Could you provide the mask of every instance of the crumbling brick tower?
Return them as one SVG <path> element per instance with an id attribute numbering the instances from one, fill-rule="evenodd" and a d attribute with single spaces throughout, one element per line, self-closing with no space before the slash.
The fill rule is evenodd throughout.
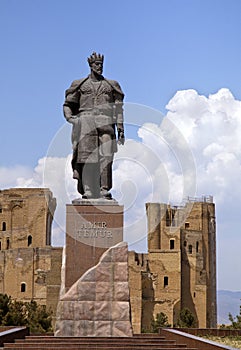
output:
<path id="1" fill-rule="evenodd" d="M 151 320 L 160 312 L 164 312 L 168 317 L 169 323 L 176 326 L 180 310 L 187 307 L 193 314 L 196 320 L 196 326 L 201 328 L 216 327 L 217 314 L 216 309 L 216 240 L 215 217 L 215 206 L 211 197 L 204 197 L 200 199 L 189 199 L 184 207 L 174 207 L 161 203 L 147 203 L 146 207 L 148 222 L 148 254 L 138 254 L 130 251 L 129 262 L 130 290 L 132 306 L 132 313 L 134 332 L 138 332 L 142 329 L 150 329 Z"/>
<path id="2" fill-rule="evenodd" d="M 16 300 L 27 301 L 34 300 L 39 303 L 45 305 L 55 311 L 57 305 L 61 280 L 61 272 L 62 248 L 56 248 L 51 246 L 51 228 L 53 216 L 56 205 L 56 201 L 49 189 L 43 188 L 14 188 L 0 191 L 0 293 L 6 293 Z"/>

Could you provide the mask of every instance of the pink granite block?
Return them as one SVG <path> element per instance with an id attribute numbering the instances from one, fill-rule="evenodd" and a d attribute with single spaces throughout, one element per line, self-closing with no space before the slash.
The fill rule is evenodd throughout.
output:
<path id="1" fill-rule="evenodd" d="M 95 320 L 103 320 L 108 321 L 112 319 L 112 306 L 110 302 L 106 301 L 96 301 L 95 304 Z"/>
<path id="2" fill-rule="evenodd" d="M 77 320 L 79 321 L 75 321 L 74 328 L 74 336 L 78 337 L 84 336 L 88 337 L 89 336 L 95 336 L 95 323 L 94 321 L 86 320 Z"/>
<path id="3" fill-rule="evenodd" d="M 88 301 L 95 300 L 96 296 L 96 284 L 95 282 L 79 281 L 77 284 L 77 299 L 81 301 L 85 300 Z"/>
<path id="4" fill-rule="evenodd" d="M 113 283 L 109 282 L 99 282 L 97 283 L 96 284 L 96 301 L 109 301 L 113 300 L 113 290 L 114 288 Z"/>
<path id="5" fill-rule="evenodd" d="M 75 320 L 94 320 L 95 310 L 95 302 L 93 301 L 77 301 L 79 302 L 75 302 L 74 309 L 75 307 L 74 317 L 75 315 Z"/>
<path id="6" fill-rule="evenodd" d="M 68 320 L 73 320 L 74 318 L 74 301 L 64 301 L 66 302 L 62 302 L 63 306 L 63 307 L 61 315 L 61 319 Z"/>
<path id="7" fill-rule="evenodd" d="M 130 314 L 129 303 L 127 302 L 122 302 L 118 301 L 112 303 L 112 318 L 113 320 L 128 321 L 130 318 Z"/>
<path id="8" fill-rule="evenodd" d="M 128 281 L 128 268 L 127 263 L 123 262 L 119 262 L 114 265 L 114 281 L 118 281 L 119 282 L 124 281 Z"/>
<path id="9" fill-rule="evenodd" d="M 56 324 L 56 329 L 55 336 L 74 336 L 74 323 L 76 322 L 69 320 L 63 320 L 61 321 L 57 321 Z"/>
<path id="10" fill-rule="evenodd" d="M 113 249 L 112 256 L 112 261 L 115 262 L 127 262 L 128 258 L 128 249 L 127 245 L 123 244 L 118 247 L 119 248 Z"/>
<path id="11" fill-rule="evenodd" d="M 112 335 L 112 322 L 110 321 L 96 321 L 95 324 L 95 336 L 98 337 L 108 337 Z"/>
<path id="12" fill-rule="evenodd" d="M 129 321 L 114 321 L 112 325 L 112 336 L 117 337 L 129 337 L 133 336 L 131 325 Z"/>
<path id="13" fill-rule="evenodd" d="M 125 301 L 129 301 L 130 298 L 129 293 L 129 285 L 127 281 L 122 281 L 124 282 L 115 282 L 114 285 L 114 291 L 113 300 Z"/>
<path id="14" fill-rule="evenodd" d="M 100 262 L 127 262 L 128 256 L 128 248 L 125 242 L 122 242 L 116 245 L 117 246 L 112 247 L 112 249 L 105 252 L 101 258 Z"/>
<path id="15" fill-rule="evenodd" d="M 94 280 L 98 283 L 99 282 L 108 282 L 112 281 L 113 270 L 113 266 L 112 263 L 104 262 L 102 263 L 97 265 L 96 268 L 96 280 Z"/>
<path id="16" fill-rule="evenodd" d="M 95 281 L 96 279 L 95 272 L 96 274 L 96 266 L 95 266 L 91 268 L 83 274 L 83 276 L 79 279 L 82 281 Z"/>

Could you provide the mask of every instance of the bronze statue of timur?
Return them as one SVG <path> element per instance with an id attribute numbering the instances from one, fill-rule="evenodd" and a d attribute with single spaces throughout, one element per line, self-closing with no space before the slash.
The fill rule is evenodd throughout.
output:
<path id="1" fill-rule="evenodd" d="M 107 79 L 102 76 L 104 56 L 93 52 L 88 61 L 90 68 L 90 73 L 87 77 L 73 81 L 69 89 L 65 90 L 64 115 L 67 121 L 73 125 L 72 132 L 73 157 L 72 161 L 73 177 L 78 180 L 78 191 L 84 199 L 102 198 L 107 199 L 112 199 L 111 193 L 109 192 L 112 187 L 112 166 L 114 154 L 117 150 L 117 143 L 123 145 L 125 141 L 123 119 L 123 103 L 124 95 L 117 81 Z"/>

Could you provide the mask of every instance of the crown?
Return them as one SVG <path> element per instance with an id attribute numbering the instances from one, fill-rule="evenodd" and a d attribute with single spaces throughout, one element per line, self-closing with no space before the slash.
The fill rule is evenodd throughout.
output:
<path id="1" fill-rule="evenodd" d="M 87 59 L 90 66 L 93 62 L 97 61 L 101 61 L 103 64 L 104 59 L 104 55 L 98 54 L 95 52 L 93 52 L 91 56 L 90 54 L 90 58 L 89 56 L 88 59 Z"/>

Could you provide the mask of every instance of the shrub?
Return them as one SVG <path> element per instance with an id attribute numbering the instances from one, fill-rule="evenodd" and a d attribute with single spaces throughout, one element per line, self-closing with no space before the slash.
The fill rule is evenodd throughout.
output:
<path id="1" fill-rule="evenodd" d="M 194 316 L 191 311 L 187 308 L 183 308 L 180 312 L 178 321 L 177 322 L 178 327 L 186 328 L 190 328 L 195 327 L 196 323 L 195 317 Z"/>
<path id="2" fill-rule="evenodd" d="M 12 300 L 11 298 L 5 294 L 0 294 L 0 325 L 11 326 L 25 326 L 29 327 L 31 332 L 43 333 L 52 331 L 52 312 L 47 310 L 45 305 L 37 305 L 36 301 L 26 302 Z"/>
<path id="3" fill-rule="evenodd" d="M 168 323 L 168 318 L 166 314 L 162 312 L 161 312 L 156 315 L 156 319 L 152 321 L 151 326 L 152 332 L 154 333 L 158 333 L 158 328 L 164 328 L 172 326 Z"/>

